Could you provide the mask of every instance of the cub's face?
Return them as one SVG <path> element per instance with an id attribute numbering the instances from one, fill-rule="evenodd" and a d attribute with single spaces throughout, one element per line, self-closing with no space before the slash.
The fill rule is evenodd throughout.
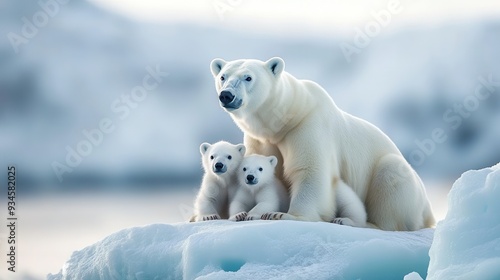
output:
<path id="1" fill-rule="evenodd" d="M 240 183 L 250 188 L 257 188 L 268 182 L 272 181 L 274 177 L 274 173 L 277 162 L 277 158 L 274 156 L 270 156 L 268 157 L 260 155 L 252 155 L 244 157 L 244 158 L 240 166 L 239 175 Z"/>
<path id="2" fill-rule="evenodd" d="M 214 59 L 211 63 L 211 71 L 215 79 L 215 84 L 220 104 L 226 111 L 231 112 L 240 111 L 253 112 L 265 102 L 284 69 L 284 62 L 281 58 L 275 57 L 265 62 L 257 60 L 248 60 L 246 59 L 227 62 L 221 59 Z"/>
<path id="3" fill-rule="evenodd" d="M 243 144 L 234 145 L 223 141 L 221 141 L 214 144 L 204 143 L 200 145 L 200 151 L 202 156 L 203 166 L 206 172 L 210 172 L 218 176 L 225 176 L 229 174 L 234 174 L 240 165 L 246 150 Z"/>

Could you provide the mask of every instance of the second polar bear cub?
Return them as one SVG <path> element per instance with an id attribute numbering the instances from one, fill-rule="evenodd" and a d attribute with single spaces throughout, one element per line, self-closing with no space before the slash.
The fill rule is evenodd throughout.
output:
<path id="1" fill-rule="evenodd" d="M 356 194 L 351 188 L 344 184 L 339 184 L 335 191 L 336 196 L 335 197 L 336 205 L 335 218 L 331 221 L 338 224 L 356 227 L 367 227 L 367 215 L 366 210 L 362 202 Z"/>
<path id="2" fill-rule="evenodd" d="M 289 203 L 289 196 L 284 186 L 279 179 L 275 178 L 275 169 L 278 163 L 276 156 L 249 155 L 244 157 L 242 162 L 238 171 L 239 185 L 235 195 L 233 199 L 230 203 L 229 212 L 230 217 L 229 220 L 238 221 L 260 219 L 263 214 L 277 211 L 284 212 L 288 211 Z"/>

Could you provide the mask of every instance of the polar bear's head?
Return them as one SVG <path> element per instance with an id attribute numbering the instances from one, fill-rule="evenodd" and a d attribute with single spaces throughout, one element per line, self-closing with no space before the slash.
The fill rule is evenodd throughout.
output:
<path id="1" fill-rule="evenodd" d="M 220 176 L 224 176 L 229 174 L 233 174 L 238 168 L 242 160 L 246 150 L 245 146 L 242 144 L 234 145 L 224 141 L 221 141 L 214 144 L 204 143 L 200 144 L 200 150 L 202 157 L 202 161 L 205 172 L 214 174 Z"/>
<path id="2" fill-rule="evenodd" d="M 278 57 L 274 57 L 265 62 L 257 60 L 247 59 L 237 60 L 228 62 L 221 59 L 214 59 L 211 63 L 211 71 L 215 79 L 216 88 L 219 98 L 220 104 L 226 111 L 230 112 L 243 109 L 247 112 L 252 112 L 261 106 L 267 99 L 284 69 L 284 61 Z"/>
<path id="3" fill-rule="evenodd" d="M 247 186 L 251 188 L 257 188 L 265 184 L 273 181 L 274 177 L 275 168 L 277 164 L 277 158 L 274 156 L 251 155 L 244 157 L 244 158 L 240 166 L 239 175 L 240 183 Z"/>

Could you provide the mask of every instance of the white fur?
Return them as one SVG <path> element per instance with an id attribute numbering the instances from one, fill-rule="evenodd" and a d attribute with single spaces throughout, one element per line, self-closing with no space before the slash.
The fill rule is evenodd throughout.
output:
<path id="1" fill-rule="evenodd" d="M 336 207 L 335 190 L 342 181 L 353 190 L 365 206 L 369 223 L 383 230 L 416 230 L 434 225 L 434 218 L 421 180 L 404 158 L 396 146 L 385 134 L 372 124 L 344 112 L 337 107 L 327 92 L 316 83 L 306 80 L 299 80 L 284 71 L 284 61 L 280 58 L 273 58 L 265 62 L 247 59 L 228 62 L 218 58 L 212 61 L 211 68 L 221 104 L 244 133 L 244 142 L 249 154 L 275 155 L 283 164 L 277 168 L 277 175 L 289 188 L 291 199 L 289 211 L 277 218 L 313 221 L 332 221 Z M 230 103 L 223 104 L 223 92 L 230 92 L 234 97 Z M 267 215 L 273 219 L 277 215 Z"/>
<path id="2" fill-rule="evenodd" d="M 190 221 L 199 221 L 221 219 L 228 219 L 228 200 L 233 197 L 238 184 L 237 171 L 245 153 L 245 146 L 242 144 L 234 145 L 224 141 L 220 141 L 212 145 L 207 143 L 200 144 L 200 152 L 202 156 L 202 162 L 205 172 L 200 189 L 194 204 L 194 215 Z M 215 173 L 217 163 L 223 164 L 225 173 Z"/>
<path id="3" fill-rule="evenodd" d="M 335 217 L 332 221 L 334 223 L 351 226 L 358 227 L 365 227 L 367 220 L 367 216 L 364 205 L 354 191 L 348 186 L 343 182 L 339 182 L 337 186 L 336 193 L 336 210 Z"/>
<path id="4" fill-rule="evenodd" d="M 274 174 L 277 163 L 277 158 L 273 156 L 250 155 L 245 157 L 242 162 L 238 171 L 238 175 L 240 184 L 234 198 L 230 203 L 229 212 L 230 216 L 229 220 L 237 221 L 246 220 L 252 220 L 261 219 L 262 215 L 269 212 L 288 211 L 289 199 L 288 194 L 284 186 L 280 180 L 276 178 Z M 255 181 L 247 181 L 248 176 L 253 176 Z"/>

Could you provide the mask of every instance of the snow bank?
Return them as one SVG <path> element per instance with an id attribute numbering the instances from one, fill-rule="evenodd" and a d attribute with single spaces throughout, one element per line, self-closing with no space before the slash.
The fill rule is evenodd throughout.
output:
<path id="1" fill-rule="evenodd" d="M 500 279 L 500 163 L 495 166 L 477 171 L 469 171 L 463 174 L 459 180 L 455 183 L 448 197 L 449 210 L 445 219 L 436 228 L 434 240 L 430 252 L 429 279 Z"/>
<path id="2" fill-rule="evenodd" d="M 195 223 L 183 223 L 171 225 L 159 224 L 122 230 L 89 247 L 75 253 L 58 274 L 48 276 L 49 280 L 68 279 L 242 279 L 394 279 L 419 280 L 428 275 L 428 279 L 500 279 L 500 164 L 478 171 L 468 171 L 455 183 L 449 195 L 449 210 L 445 220 L 439 223 L 436 230 L 426 229 L 414 232 L 385 232 L 380 230 L 355 228 L 333 224 L 289 221 L 262 221 L 240 222 L 218 221 Z"/>
<path id="3" fill-rule="evenodd" d="M 289 221 L 259 221 L 243 222 L 213 221 L 199 223 L 157 224 L 123 230 L 112 235 L 97 243 L 73 254 L 58 274 L 47 276 L 51 280 L 62 279 L 195 279 L 293 279 L 401 279 L 414 270 L 425 277 L 429 260 L 428 253 L 432 240 L 434 229 L 427 229 L 415 232 L 385 232 L 380 230 L 355 228 L 333 224 Z"/>

